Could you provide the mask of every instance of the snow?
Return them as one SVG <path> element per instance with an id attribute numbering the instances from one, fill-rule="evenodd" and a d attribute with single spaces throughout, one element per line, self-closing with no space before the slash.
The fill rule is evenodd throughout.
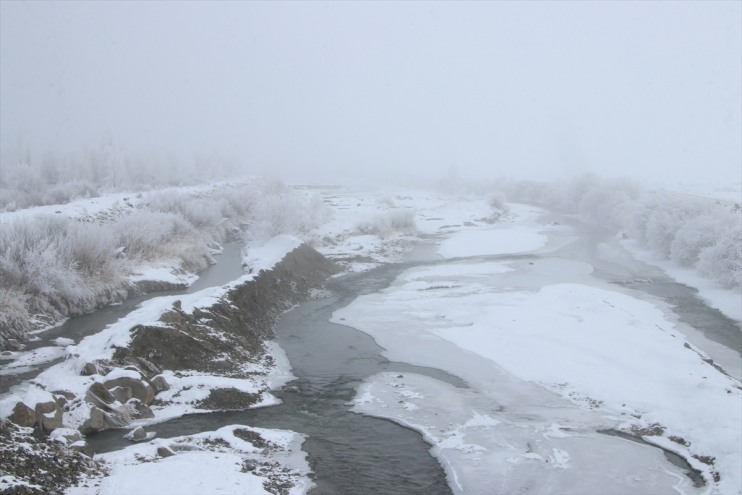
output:
<path id="1" fill-rule="evenodd" d="M 301 245 L 302 241 L 298 237 L 287 235 L 280 235 L 270 239 L 265 243 L 248 247 L 246 255 L 243 258 L 243 264 L 250 273 L 258 273 L 262 270 L 269 270 L 289 253 Z"/>
<path id="2" fill-rule="evenodd" d="M 0 356 L 1 360 L 13 360 L 0 369 L 0 375 L 8 375 L 24 373 L 35 369 L 38 365 L 58 359 L 65 355 L 65 349 L 61 347 L 53 347 L 44 347 L 25 352 L 15 352 L 5 356 Z"/>
<path id="3" fill-rule="evenodd" d="M 155 440 L 130 446 L 120 451 L 99 455 L 97 459 L 104 461 L 111 472 L 107 477 L 88 479 L 87 486 L 69 488 L 65 493 L 69 495 L 118 494 L 172 495 L 225 493 L 271 494 L 265 485 L 273 479 L 294 484 L 287 490 L 290 495 L 305 494 L 312 485 L 308 478 L 309 468 L 301 448 L 303 438 L 300 434 L 283 430 L 270 430 L 231 424 L 216 431 L 189 436 Z M 268 448 L 257 446 L 239 437 L 239 430 L 252 432 L 268 444 Z M 164 458 L 157 454 L 157 448 L 168 448 L 175 454 Z M 274 462 L 281 468 L 265 467 Z"/>
<path id="4" fill-rule="evenodd" d="M 661 437 L 644 436 L 649 441 L 680 454 L 710 482 L 706 493 L 738 493 L 742 487 L 742 394 L 739 382 L 709 365 L 707 357 L 680 332 L 667 308 L 591 276 L 593 268 L 587 263 L 549 256 L 542 249 L 540 258 L 487 261 L 460 258 L 503 254 L 507 246 L 514 252 L 533 251 L 555 243 L 534 236 L 566 235 L 540 228 L 525 216 L 523 226 L 510 229 L 511 241 L 496 243 L 499 228 L 474 228 L 464 233 L 453 229 L 438 251 L 456 260 L 408 269 L 388 289 L 362 296 L 333 315 L 332 322 L 351 326 L 371 335 L 384 350 L 387 359 L 442 369 L 464 379 L 471 389 L 459 389 L 430 378 L 406 374 L 402 380 L 386 373 L 371 378 L 360 388 L 353 410 L 391 419 L 421 431 L 444 466 L 455 493 L 484 493 L 483 486 L 507 493 L 523 490 L 535 493 L 585 492 L 617 493 L 698 492 L 680 470 L 667 462 L 659 450 L 598 433 L 602 429 L 642 430 L 658 423 L 665 430 Z M 697 460 L 705 456 L 715 457 L 714 468 Z M 720 481 L 715 484 L 713 470 L 720 472 Z M 669 437 L 684 439 L 687 448 Z M 540 439 L 539 431 L 553 432 Z"/>
<path id="5" fill-rule="evenodd" d="M 455 232 L 440 243 L 438 253 L 445 258 L 451 258 L 520 253 L 533 251 L 545 246 L 548 238 L 539 232 L 544 228 L 537 224 L 536 220 L 539 210 L 525 205 L 513 205 L 518 221 L 517 223 L 513 220 L 489 226 Z"/>
<path id="6" fill-rule="evenodd" d="M 660 267 L 663 271 L 679 282 L 685 284 L 698 290 L 700 295 L 709 305 L 718 309 L 727 316 L 738 321 L 742 321 L 742 292 L 723 288 L 720 284 L 702 277 L 693 269 L 681 266 L 674 262 L 661 258 L 656 254 L 640 246 L 636 241 L 627 240 L 622 243 L 632 254 L 637 259 L 649 264 Z"/>
<path id="7" fill-rule="evenodd" d="M 132 283 L 146 281 L 163 282 L 178 286 L 190 286 L 198 279 L 198 275 L 191 273 L 183 273 L 180 267 L 180 262 L 176 260 L 162 260 L 148 265 L 138 266 L 133 274 L 128 277 Z"/>

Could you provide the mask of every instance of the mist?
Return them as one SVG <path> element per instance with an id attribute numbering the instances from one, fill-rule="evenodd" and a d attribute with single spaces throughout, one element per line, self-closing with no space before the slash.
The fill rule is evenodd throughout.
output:
<path id="1" fill-rule="evenodd" d="M 4 2 L 0 2 L 0 145 L 6 168 L 25 159 L 37 160 L 45 153 L 72 153 L 112 141 L 127 152 L 163 156 L 176 163 L 192 163 L 196 157 L 219 156 L 240 164 L 244 173 L 270 173 L 296 179 L 344 177 L 440 177 L 452 172 L 468 177 L 557 178 L 589 172 L 607 176 L 628 176 L 641 181 L 740 183 L 742 156 L 742 5 L 738 2 L 382 2 Z"/>

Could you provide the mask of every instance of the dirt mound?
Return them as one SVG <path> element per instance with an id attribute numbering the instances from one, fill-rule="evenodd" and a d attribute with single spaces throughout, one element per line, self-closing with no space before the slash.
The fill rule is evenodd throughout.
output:
<path id="1" fill-rule="evenodd" d="M 215 304 L 208 308 L 198 308 L 189 314 L 181 309 L 179 300 L 175 302 L 172 309 L 161 317 L 162 326 L 139 326 L 134 330 L 132 340 L 128 348 L 119 348 L 113 359 L 122 364 L 133 357 L 146 359 L 161 369 L 177 371 L 184 370 L 194 370 L 226 376 L 242 377 L 242 365 L 246 362 L 258 362 L 265 354 L 264 342 L 274 337 L 274 326 L 280 314 L 294 305 L 306 300 L 311 290 L 321 287 L 327 278 L 339 270 L 335 265 L 309 246 L 302 245 L 286 255 L 271 271 L 262 270 L 253 280 L 234 288 Z"/>

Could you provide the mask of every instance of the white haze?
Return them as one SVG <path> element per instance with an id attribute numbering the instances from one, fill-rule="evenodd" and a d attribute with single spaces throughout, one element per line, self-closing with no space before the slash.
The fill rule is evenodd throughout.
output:
<path id="1" fill-rule="evenodd" d="M 656 182 L 701 180 L 727 184 L 740 182 L 742 119 L 742 2 L 378 2 L 24 2 L 0 1 L 0 145 L 7 160 L 30 146 L 32 159 L 49 150 L 60 154 L 95 146 L 107 138 L 128 150 L 171 154 L 188 161 L 194 154 L 215 153 L 240 160 L 248 172 L 270 171 L 292 176 L 363 175 L 441 176 L 453 170 L 464 176 L 550 178 L 589 172 Z"/>

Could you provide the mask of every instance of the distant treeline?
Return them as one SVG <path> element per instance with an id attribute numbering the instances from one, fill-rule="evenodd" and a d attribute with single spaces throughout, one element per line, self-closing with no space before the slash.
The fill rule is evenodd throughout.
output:
<path id="1" fill-rule="evenodd" d="M 214 154 L 195 156 L 188 160 L 156 153 L 129 153 L 110 139 L 96 147 L 76 152 L 58 153 L 47 151 L 36 157 L 27 147 L 20 146 L 14 153 L 4 152 L 0 159 L 0 211 L 11 211 L 41 205 L 63 204 L 80 198 L 95 197 L 109 192 L 141 191 L 170 186 L 189 185 L 230 178 L 245 173 L 238 160 Z"/>

